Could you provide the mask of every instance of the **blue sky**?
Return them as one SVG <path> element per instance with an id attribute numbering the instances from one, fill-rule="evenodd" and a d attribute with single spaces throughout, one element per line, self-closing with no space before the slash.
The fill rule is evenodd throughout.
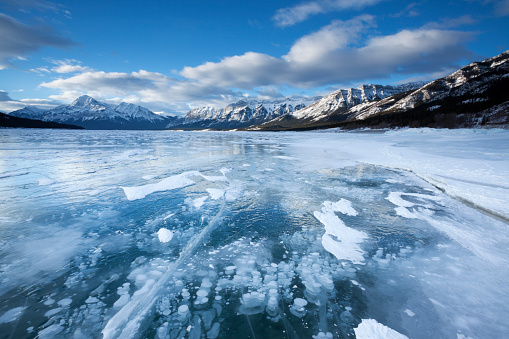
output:
<path id="1" fill-rule="evenodd" d="M 152 1 L 109 0 L 95 1 L 0 0 L 0 111 L 8 112 L 29 105 L 47 108 L 70 102 L 84 93 L 111 104 L 125 101 L 141 105 L 158 112 L 182 114 L 194 107 L 210 105 L 219 107 L 247 96 L 267 99 L 290 95 L 323 95 L 340 88 L 355 87 L 363 83 L 394 84 L 417 80 L 431 80 L 448 74 L 468 63 L 496 55 L 509 49 L 509 0 L 402 1 L 388 0 L 234 1 L 226 0 L 218 2 L 190 0 Z"/>

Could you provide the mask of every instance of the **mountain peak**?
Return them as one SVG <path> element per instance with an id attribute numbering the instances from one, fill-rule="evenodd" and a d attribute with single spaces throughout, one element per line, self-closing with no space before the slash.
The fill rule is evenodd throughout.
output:
<path id="1" fill-rule="evenodd" d="M 74 101 L 74 102 L 70 104 L 70 106 L 75 107 L 89 107 L 95 105 L 100 105 L 102 104 L 93 98 L 87 95 L 83 95 L 79 97 Z"/>

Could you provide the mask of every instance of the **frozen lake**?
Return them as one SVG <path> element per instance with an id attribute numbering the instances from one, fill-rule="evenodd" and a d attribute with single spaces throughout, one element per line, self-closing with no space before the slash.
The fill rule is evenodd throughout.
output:
<path id="1" fill-rule="evenodd" d="M 509 331 L 509 132 L 501 130 L 434 130 L 422 129 L 380 133 L 285 133 L 108 131 L 0 130 L 0 338 L 386 338 L 503 338 Z"/>

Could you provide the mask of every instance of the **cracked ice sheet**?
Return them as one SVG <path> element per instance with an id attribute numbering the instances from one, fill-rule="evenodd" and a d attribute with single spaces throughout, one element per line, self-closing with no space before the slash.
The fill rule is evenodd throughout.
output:
<path id="1" fill-rule="evenodd" d="M 509 237 L 506 231 L 507 225 L 497 220 L 485 220 L 489 218 L 482 216 L 475 216 L 476 213 L 469 208 L 455 201 L 445 201 L 449 198 L 442 196 L 397 192 L 390 192 L 387 199 L 396 206 L 395 210 L 398 215 L 410 219 L 419 219 L 425 221 L 457 242 L 477 256 L 501 268 L 509 265 L 509 253 L 500 249 L 509 247 Z M 459 222 L 453 218 L 437 216 L 434 212 L 432 202 L 436 202 L 441 205 L 446 205 L 451 209 L 453 209 L 460 215 L 472 218 L 473 222 Z M 404 197 L 418 197 L 422 199 L 419 203 L 408 201 Z M 492 237 L 486 235 L 491 233 L 497 235 Z M 482 222 L 479 218 L 485 219 Z"/>
<path id="2" fill-rule="evenodd" d="M 321 168 L 342 168 L 359 163 L 363 163 L 409 171 L 438 187 L 453 197 L 463 199 L 476 206 L 509 220 L 509 187 L 507 180 L 509 173 L 509 130 L 479 130 L 471 129 L 465 130 L 404 129 L 382 133 L 312 133 L 306 139 L 298 138 L 289 142 L 291 152 L 299 156 L 303 170 L 315 170 Z"/>

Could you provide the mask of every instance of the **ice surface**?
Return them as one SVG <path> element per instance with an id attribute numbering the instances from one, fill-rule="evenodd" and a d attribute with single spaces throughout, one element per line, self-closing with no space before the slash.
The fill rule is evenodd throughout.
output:
<path id="1" fill-rule="evenodd" d="M 497 130 L 433 130 L 421 129 L 376 133 L 284 133 L 120 131 L 48 131 L 0 130 L 0 295 L 0 333 L 13 338 L 160 338 L 348 338 L 378 335 L 415 338 L 500 338 L 509 332 L 507 321 L 509 293 L 509 234 L 507 226 L 509 132 Z"/>

